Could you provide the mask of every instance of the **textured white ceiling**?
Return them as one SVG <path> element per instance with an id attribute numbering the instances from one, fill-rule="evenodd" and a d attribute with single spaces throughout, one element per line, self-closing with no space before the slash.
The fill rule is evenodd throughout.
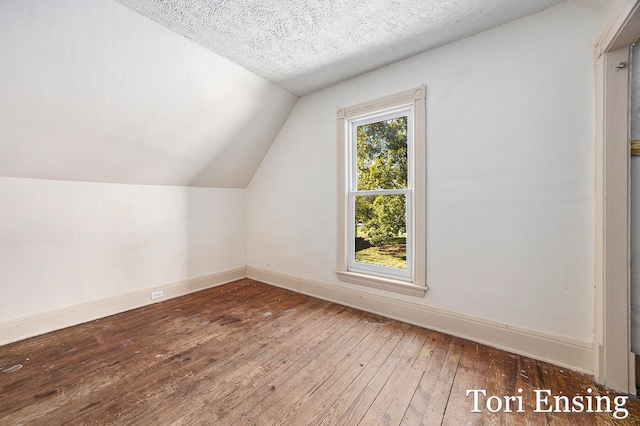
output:
<path id="1" fill-rule="evenodd" d="M 295 0 L 116 0 L 122 4 L 274 83 L 300 96 L 379 67 L 522 17 L 559 3 L 564 0 Z"/>

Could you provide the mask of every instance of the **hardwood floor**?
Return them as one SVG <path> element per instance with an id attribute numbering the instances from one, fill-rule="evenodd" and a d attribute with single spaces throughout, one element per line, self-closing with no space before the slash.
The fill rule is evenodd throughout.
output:
<path id="1" fill-rule="evenodd" d="M 248 280 L 241 281 L 0 347 L 0 425 L 28 424 L 212 424 L 219 425 L 252 424 L 426 425 L 438 424 L 640 424 L 640 403 L 635 397 L 616 405 L 616 395 L 594 384 L 588 376 L 458 338 L 377 316 Z M 536 390 L 550 390 L 550 396 L 540 392 L 539 398 L 547 397 L 553 412 L 536 412 Z M 555 398 L 568 397 L 569 412 L 553 409 Z M 474 413 L 474 392 L 467 396 L 467 391 L 475 389 L 480 412 Z M 505 412 L 508 395 L 512 412 Z M 608 400 L 611 412 L 602 412 Z M 548 404 L 540 403 L 540 409 L 547 409 Z"/>

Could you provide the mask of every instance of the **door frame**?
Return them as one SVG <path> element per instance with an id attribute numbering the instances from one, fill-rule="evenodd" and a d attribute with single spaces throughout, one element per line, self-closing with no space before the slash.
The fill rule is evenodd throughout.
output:
<path id="1" fill-rule="evenodd" d="M 594 370 L 595 378 L 600 383 L 621 392 L 635 394 L 635 357 L 631 351 L 630 316 L 630 284 L 629 151 L 629 121 L 630 47 L 640 32 L 640 1 L 633 0 L 625 3 L 601 37 L 596 48 L 596 163 L 595 168 L 596 216 L 595 284 Z"/>

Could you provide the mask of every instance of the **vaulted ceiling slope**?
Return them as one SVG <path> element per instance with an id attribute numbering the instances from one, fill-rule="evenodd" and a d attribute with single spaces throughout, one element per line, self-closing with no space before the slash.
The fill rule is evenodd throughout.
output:
<path id="1" fill-rule="evenodd" d="M 303 95 L 382 66 L 542 10 L 564 0 L 294 0 L 116 0 L 121 3 L 276 84 L 298 95 Z"/>
<path id="2" fill-rule="evenodd" d="M 296 96 L 237 65 L 111 0 L 2 0 L 0 6 L 0 176 L 121 183 L 223 187 L 246 187 L 262 159 L 297 100 Z"/>

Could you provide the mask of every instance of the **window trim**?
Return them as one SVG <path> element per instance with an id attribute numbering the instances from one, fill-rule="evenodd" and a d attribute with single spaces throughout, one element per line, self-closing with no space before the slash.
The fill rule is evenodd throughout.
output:
<path id="1" fill-rule="evenodd" d="M 419 87 L 338 110 L 337 114 L 338 168 L 338 192 L 337 263 L 336 274 L 341 281 L 422 297 L 427 290 L 426 275 L 426 86 Z M 349 233 L 351 216 L 349 163 L 352 158 L 350 139 L 351 128 L 350 121 L 366 116 L 398 110 L 407 106 L 411 107 L 413 115 L 409 120 L 413 122 L 413 161 L 409 160 L 409 171 L 413 170 L 413 187 L 409 183 L 409 188 L 412 192 L 412 201 L 409 206 L 413 220 L 413 260 L 407 263 L 412 280 L 408 281 L 404 279 L 368 274 L 362 271 L 353 271 L 349 269 L 350 260 L 351 238 Z"/>

